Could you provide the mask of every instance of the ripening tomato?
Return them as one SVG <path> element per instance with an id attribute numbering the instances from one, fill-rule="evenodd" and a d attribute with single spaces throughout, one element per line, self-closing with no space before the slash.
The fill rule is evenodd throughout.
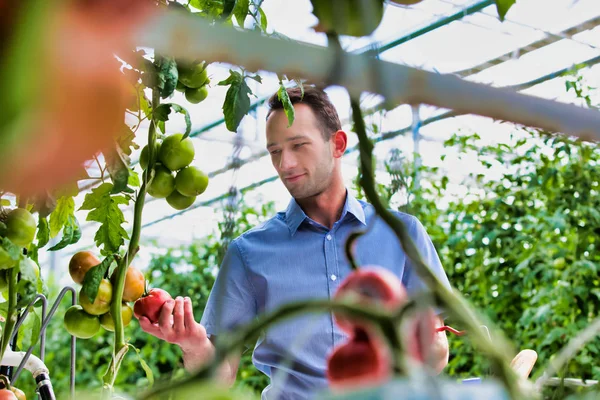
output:
<path id="1" fill-rule="evenodd" d="M 165 302 L 172 299 L 169 293 L 161 289 L 156 288 L 149 290 L 148 294 L 137 300 L 134 305 L 134 314 L 137 319 L 143 316 L 147 317 L 151 323 L 157 323 L 160 315 L 160 311 Z"/>
<path id="2" fill-rule="evenodd" d="M 97 295 L 93 303 L 89 301 L 91 300 L 83 292 L 83 287 L 80 291 L 79 296 L 79 303 L 87 313 L 98 316 L 109 312 L 112 299 L 112 285 L 108 279 L 103 279 L 100 283 Z"/>
<path id="3" fill-rule="evenodd" d="M 90 251 L 81 251 L 74 254 L 70 260 L 69 265 L 69 272 L 74 282 L 78 284 L 83 284 L 84 279 L 86 274 L 91 268 L 97 266 L 102 262 Z"/>
<path id="4" fill-rule="evenodd" d="M 145 279 L 143 273 L 139 270 L 133 266 L 129 266 L 126 273 L 124 288 L 122 298 L 123 302 L 133 302 L 140 298 L 143 294 L 145 290 Z M 116 274 L 112 274 L 111 280 L 114 286 Z"/>

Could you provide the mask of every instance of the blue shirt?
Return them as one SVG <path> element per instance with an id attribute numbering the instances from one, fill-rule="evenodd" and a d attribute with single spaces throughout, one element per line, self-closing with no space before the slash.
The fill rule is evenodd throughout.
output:
<path id="1" fill-rule="evenodd" d="M 342 214 L 331 230 L 310 219 L 292 198 L 286 212 L 281 212 L 266 222 L 246 232 L 231 242 L 210 295 L 201 322 L 209 335 L 217 335 L 222 329 L 229 330 L 240 324 L 248 323 L 260 313 L 272 311 L 287 303 L 309 299 L 332 298 L 341 282 L 352 272 L 344 250 L 345 240 L 351 232 L 365 228 L 376 214 L 372 205 L 358 200 L 348 193 Z M 330 312 L 297 317 L 274 326 L 261 336 L 254 349 L 253 362 L 256 367 L 271 378 L 271 384 L 262 392 L 262 399 L 308 399 L 328 386 L 325 376 L 327 356 L 334 347 L 344 342 L 347 337 L 335 324 Z M 371 230 L 357 240 L 356 252 L 360 265 L 374 264 L 385 267 L 400 277 L 410 295 L 427 287 L 418 277 L 394 233 L 381 219 L 377 217 Z M 394 211 L 395 215 L 404 222 L 423 259 L 443 283 L 450 286 L 435 249 L 422 224 L 414 216 Z"/>

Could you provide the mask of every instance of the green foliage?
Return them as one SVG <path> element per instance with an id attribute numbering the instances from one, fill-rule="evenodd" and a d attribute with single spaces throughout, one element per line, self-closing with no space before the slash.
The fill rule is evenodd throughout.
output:
<path id="1" fill-rule="evenodd" d="M 158 252 L 154 254 L 148 267 L 143 269 L 150 287 L 162 288 L 174 296 L 187 296 L 191 298 L 195 313 L 196 321 L 200 320 L 217 272 L 222 244 L 222 238 L 218 235 L 211 235 L 187 245 L 170 249 L 161 248 L 160 243 L 156 243 Z M 168 378 L 181 373 L 183 369 L 181 354 L 178 346 L 160 340 L 142 331 L 135 319 L 125 329 L 125 338 L 139 350 L 139 356 L 149 367 L 156 380 Z M 80 389 L 85 387 L 95 391 L 101 384 L 101 379 L 111 358 L 113 334 L 102 329 L 101 332 L 91 339 L 77 341 L 76 387 Z M 58 398 L 67 398 L 69 379 L 69 336 L 62 326 L 62 317 L 71 303 L 65 300 L 58 310 L 49 327 L 46 348 L 46 365 L 55 366 L 51 371 L 53 385 Z M 129 351 L 125 358 L 116 382 L 116 387 L 130 393 L 149 386 L 146 374 L 135 351 Z M 234 215 L 235 225 L 232 235 L 235 237 L 273 215 L 275 211 L 273 202 L 267 202 L 258 209 L 252 208 L 242 203 Z M 260 391 L 268 384 L 268 378 L 253 367 L 251 360 L 251 351 L 247 351 L 242 358 L 236 385 L 247 387 Z M 53 284 L 54 292 L 49 299 L 55 300 L 58 288 Z M 18 383 L 28 389 L 26 379 L 19 379 Z M 221 230 L 225 222 L 221 222 Z"/>
<path id="2" fill-rule="evenodd" d="M 243 75 L 236 71 L 230 70 L 230 76 L 217 84 L 221 86 L 229 86 L 223 107 L 224 116 L 227 129 L 232 132 L 236 132 L 239 125 L 242 119 L 250 110 L 250 98 L 249 96 L 253 94 L 245 80 L 247 78 L 251 78 L 261 82 L 261 78 L 257 75 L 253 77 Z"/>
<path id="3" fill-rule="evenodd" d="M 101 224 L 94 238 L 95 242 L 98 247 L 103 246 L 103 254 L 111 254 L 116 253 L 128 235 L 122 225 L 125 221 L 123 213 L 119 206 L 121 204 L 129 204 L 129 199 L 121 195 L 111 195 L 113 185 L 109 183 L 104 183 L 98 187 L 91 190 L 91 193 L 86 194 L 83 205 L 79 208 L 82 210 L 91 210 L 86 220 L 100 222 Z"/>
<path id="4" fill-rule="evenodd" d="M 454 136 L 445 143 L 448 152 L 457 151 L 460 157 L 476 157 L 477 164 L 487 170 L 496 169 L 505 170 L 498 179 L 491 179 L 485 174 L 471 173 L 466 182 L 467 194 L 452 197 L 447 176 L 441 176 L 439 168 L 423 167 L 419 169 L 420 185 L 416 185 L 414 167 L 406 163 L 394 170 L 388 162 L 388 170 L 393 176 L 392 184 L 380 192 L 401 210 L 417 216 L 427 229 L 436 247 L 451 282 L 478 310 L 488 317 L 513 341 L 516 351 L 529 347 L 539 353 L 537 368 L 545 367 L 555 354 L 582 329 L 599 316 L 600 302 L 600 256 L 598 235 L 600 231 L 600 150 L 596 145 L 538 132 L 522 132 L 508 145 L 481 146 L 479 135 Z M 467 337 L 450 336 L 451 358 L 445 373 L 454 377 L 484 376 L 487 372 L 487 363 L 472 346 Z M 600 369 L 595 361 L 600 355 L 600 341 L 594 340 L 578 353 L 563 372 L 568 377 L 600 380 Z M 440 206 L 447 199 L 451 199 L 445 207 Z"/>
<path id="5" fill-rule="evenodd" d="M 509 10 L 516 2 L 516 0 L 495 0 L 496 5 L 500 21 L 504 21 L 506 14 Z"/>

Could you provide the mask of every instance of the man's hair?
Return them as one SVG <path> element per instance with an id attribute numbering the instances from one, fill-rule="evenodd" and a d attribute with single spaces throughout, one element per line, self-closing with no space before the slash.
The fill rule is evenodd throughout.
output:
<path id="1" fill-rule="evenodd" d="M 298 87 L 290 88 L 286 90 L 292 104 L 298 104 L 300 103 L 308 105 L 314 113 L 319 123 L 324 140 L 328 141 L 334 133 L 341 129 L 341 123 L 337 111 L 331 102 L 328 95 L 322 90 L 308 85 L 304 87 L 304 92 L 302 95 L 302 89 Z M 274 93 L 268 101 L 269 110 L 266 116 L 267 120 L 273 111 L 283 109 L 283 104 L 279 99 L 277 93 Z"/>

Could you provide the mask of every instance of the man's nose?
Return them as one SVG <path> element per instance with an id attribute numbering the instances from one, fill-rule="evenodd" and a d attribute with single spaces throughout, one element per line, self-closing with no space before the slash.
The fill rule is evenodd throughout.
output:
<path id="1" fill-rule="evenodd" d="M 280 160 L 280 164 L 279 166 L 280 170 L 285 171 L 293 169 L 297 166 L 297 161 L 295 155 L 290 152 L 282 151 Z"/>

